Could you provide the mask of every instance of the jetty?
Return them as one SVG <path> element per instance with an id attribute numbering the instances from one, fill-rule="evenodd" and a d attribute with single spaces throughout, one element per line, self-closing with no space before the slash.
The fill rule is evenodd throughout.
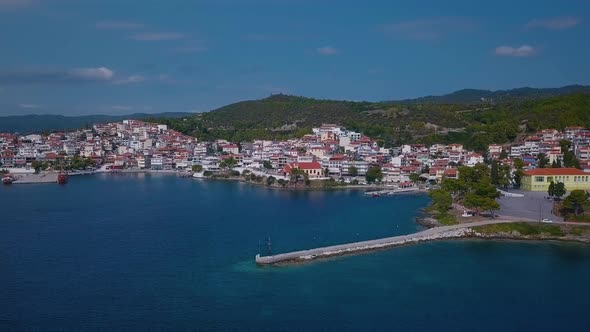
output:
<path id="1" fill-rule="evenodd" d="M 58 173 L 54 172 L 46 172 L 38 174 L 18 174 L 14 176 L 13 184 L 30 184 L 51 183 L 57 183 L 58 179 Z"/>
<path id="2" fill-rule="evenodd" d="M 270 265 L 307 262 L 316 259 L 374 251 L 387 248 L 407 245 L 430 241 L 465 237 L 471 233 L 471 227 L 505 223 L 515 223 L 513 219 L 497 219 L 491 220 L 479 221 L 454 225 L 437 227 L 411 234 L 350 243 L 317 248 L 267 256 L 256 255 L 255 261 L 259 265 Z M 567 224 L 580 225 L 580 223 L 562 222 L 555 222 L 552 224 Z M 539 221 L 527 220 L 522 220 L 521 222 L 539 223 Z"/>
<path id="3" fill-rule="evenodd" d="M 406 188 L 401 188 L 389 189 L 373 191 L 368 191 L 364 193 L 365 195 L 370 196 L 381 196 L 392 195 L 400 193 L 407 193 L 420 191 L 420 187 L 410 187 Z"/>

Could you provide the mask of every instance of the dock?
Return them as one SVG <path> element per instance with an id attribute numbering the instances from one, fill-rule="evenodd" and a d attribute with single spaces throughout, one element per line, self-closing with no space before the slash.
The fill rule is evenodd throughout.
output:
<path id="1" fill-rule="evenodd" d="M 392 195 L 400 193 L 416 192 L 421 190 L 420 189 L 419 187 L 410 187 L 408 188 L 403 188 L 389 189 L 374 191 L 368 191 L 364 193 L 365 195 L 370 196 L 381 196 Z"/>
<path id="2" fill-rule="evenodd" d="M 19 174 L 14 176 L 15 178 L 12 184 L 29 184 L 52 183 L 57 183 L 58 173 L 54 172 L 46 172 L 48 173 L 32 174 Z"/>
<path id="3" fill-rule="evenodd" d="M 357 242 L 298 251 L 268 256 L 264 256 L 256 255 L 256 263 L 259 265 L 269 265 L 307 262 L 315 259 L 326 258 L 337 256 L 354 254 L 407 245 L 430 241 L 464 237 L 471 232 L 470 228 L 485 225 L 516 222 L 513 220 L 487 220 L 482 221 L 446 226 L 437 227 L 411 234 Z"/>

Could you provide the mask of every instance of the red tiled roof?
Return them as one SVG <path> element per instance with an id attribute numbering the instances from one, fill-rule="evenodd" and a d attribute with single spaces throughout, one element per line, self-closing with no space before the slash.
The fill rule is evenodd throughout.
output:
<path id="1" fill-rule="evenodd" d="M 312 162 L 304 162 L 298 163 L 297 168 L 305 170 L 306 169 L 320 169 L 322 168 L 320 163 L 316 161 Z"/>
<path id="2" fill-rule="evenodd" d="M 588 175 L 590 174 L 575 168 L 535 168 L 537 169 L 529 170 L 524 172 L 525 175 L 536 176 L 548 176 L 569 175 Z"/>

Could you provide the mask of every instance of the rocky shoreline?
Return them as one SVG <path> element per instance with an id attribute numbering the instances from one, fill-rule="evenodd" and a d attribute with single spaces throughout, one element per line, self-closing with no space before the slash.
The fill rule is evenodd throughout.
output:
<path id="1" fill-rule="evenodd" d="M 513 232 L 483 233 L 476 231 L 478 230 L 469 229 L 469 231 L 464 238 L 470 238 L 486 240 L 493 240 L 516 241 L 522 242 L 523 241 L 547 241 L 566 242 L 575 243 L 590 244 L 590 238 L 585 236 L 577 236 L 569 234 L 562 236 L 555 236 L 547 234 L 533 235 L 524 235 L 517 232 Z"/>

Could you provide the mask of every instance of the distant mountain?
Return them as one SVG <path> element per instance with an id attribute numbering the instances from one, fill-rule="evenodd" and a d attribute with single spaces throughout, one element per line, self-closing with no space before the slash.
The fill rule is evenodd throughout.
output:
<path id="1" fill-rule="evenodd" d="M 16 132 L 24 134 L 41 132 L 46 131 L 51 131 L 81 128 L 96 123 L 115 122 L 129 119 L 168 118 L 178 118 L 191 116 L 195 113 L 173 112 L 167 112 L 163 113 L 152 114 L 142 113 L 137 113 L 126 115 L 98 115 L 76 116 L 50 115 L 39 115 L 33 114 L 29 115 L 9 116 L 0 117 L 0 132 Z"/>
<path id="2" fill-rule="evenodd" d="M 394 101 L 395 103 L 412 104 L 434 103 L 445 104 L 473 104 L 483 102 L 481 101 L 498 103 L 507 102 L 540 99 L 554 97 L 568 94 L 577 93 L 590 94 L 590 86 L 578 85 L 571 85 L 558 88 L 532 88 L 528 87 L 506 90 L 498 90 L 494 91 L 490 90 L 464 89 L 440 96 L 429 96 L 412 99 Z"/>

